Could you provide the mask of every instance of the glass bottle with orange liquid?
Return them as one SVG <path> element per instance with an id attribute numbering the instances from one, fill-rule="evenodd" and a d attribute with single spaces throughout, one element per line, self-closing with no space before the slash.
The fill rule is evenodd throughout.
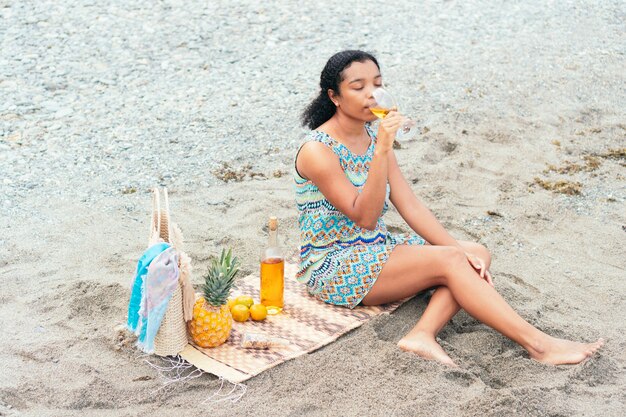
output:
<path id="1" fill-rule="evenodd" d="M 284 254 L 278 243 L 278 221 L 276 217 L 270 217 L 268 225 L 269 227 L 269 238 L 268 245 L 262 250 L 261 257 L 260 288 L 260 294 L 261 302 L 267 309 L 269 315 L 281 313 L 284 305 Z"/>

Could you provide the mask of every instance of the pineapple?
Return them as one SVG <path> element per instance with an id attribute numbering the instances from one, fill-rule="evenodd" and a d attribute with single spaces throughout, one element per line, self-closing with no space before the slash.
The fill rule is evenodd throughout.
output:
<path id="1" fill-rule="evenodd" d="M 193 310 L 193 317 L 188 326 L 193 341 L 199 346 L 205 348 L 218 346 L 224 343 L 230 335 L 233 319 L 227 302 L 229 294 L 235 282 L 235 277 L 238 271 L 238 259 L 232 256 L 232 249 L 227 252 L 223 249 L 220 259 L 213 258 L 205 278 L 205 282 L 202 288 L 204 294 L 196 300 Z"/>

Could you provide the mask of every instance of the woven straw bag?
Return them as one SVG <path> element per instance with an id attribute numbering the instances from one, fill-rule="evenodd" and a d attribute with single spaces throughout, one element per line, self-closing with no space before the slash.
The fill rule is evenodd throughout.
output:
<path id="1" fill-rule="evenodd" d="M 165 314 L 154 342 L 154 354 L 161 356 L 174 356 L 181 352 L 188 343 L 187 334 L 187 327 L 184 319 L 182 287 L 179 282 L 169 303 Z M 153 188 L 153 205 L 149 244 L 152 244 L 162 240 L 173 245 L 172 238 L 172 225 L 170 219 L 168 196 L 166 187 L 163 190 L 163 206 L 161 206 L 160 195 L 158 188 Z M 178 252 L 183 248 L 177 247 Z"/>

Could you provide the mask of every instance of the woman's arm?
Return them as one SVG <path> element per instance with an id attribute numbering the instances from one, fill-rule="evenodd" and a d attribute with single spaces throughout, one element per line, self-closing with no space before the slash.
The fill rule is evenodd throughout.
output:
<path id="1" fill-rule="evenodd" d="M 389 182 L 391 190 L 390 199 L 402 217 L 412 229 L 432 245 L 456 246 L 461 248 L 461 245 L 450 235 L 433 214 L 416 196 L 401 172 L 394 154 L 390 151 L 389 158 Z"/>
<path id="2" fill-rule="evenodd" d="M 490 273 L 486 268 L 484 260 L 474 254 L 465 251 L 461 245 L 452 237 L 440 223 L 433 214 L 415 195 L 400 170 L 394 154 L 390 151 L 389 158 L 389 181 L 391 190 L 390 199 L 400 214 L 411 228 L 428 242 L 433 245 L 455 246 L 463 249 L 470 264 L 489 284 L 493 286 L 492 278 Z"/>
<path id="3" fill-rule="evenodd" d="M 372 230 L 376 227 L 377 221 L 381 214 L 385 200 L 388 169 L 388 150 L 382 149 L 376 149 L 370 165 L 369 175 L 360 193 L 356 187 L 348 180 L 340 164 L 339 159 L 327 146 L 318 142 L 307 142 L 302 148 L 296 161 L 298 172 L 316 185 L 328 201 L 360 227 Z"/>
<path id="4" fill-rule="evenodd" d="M 366 229 L 374 230 L 384 207 L 388 174 L 389 155 L 391 151 L 396 132 L 404 118 L 393 110 L 379 125 L 379 127 L 374 155 L 371 161 L 367 179 L 361 192 L 348 180 L 340 164 L 339 159 L 326 145 L 316 142 L 310 142 L 303 145 L 296 161 L 296 168 L 305 178 L 313 182 L 320 190 L 329 202 L 359 226 Z"/>

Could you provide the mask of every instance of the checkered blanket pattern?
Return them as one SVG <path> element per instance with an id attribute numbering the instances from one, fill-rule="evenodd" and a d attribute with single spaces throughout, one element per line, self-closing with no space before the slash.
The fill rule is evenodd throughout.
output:
<path id="1" fill-rule="evenodd" d="M 234 382 L 241 382 L 290 359 L 309 353 L 335 340 L 343 334 L 361 325 L 371 318 L 383 313 L 390 313 L 408 299 L 380 306 L 358 306 L 354 309 L 327 304 L 315 298 L 308 293 L 305 285 L 294 280 L 298 265 L 286 262 L 285 269 L 284 308 L 281 314 L 266 317 L 264 321 L 257 322 L 250 320 L 244 323 L 234 322 L 230 338 L 220 347 L 203 349 L 190 343 L 181 355 L 186 359 L 200 368 Z M 289 346 L 267 350 L 244 349 L 240 346 L 242 338 L 246 332 L 266 334 L 271 337 L 279 337 L 289 341 Z M 253 274 L 238 280 L 237 287 L 233 292 L 232 297 L 243 294 L 250 295 L 258 302 L 260 280 L 258 275 Z"/>

